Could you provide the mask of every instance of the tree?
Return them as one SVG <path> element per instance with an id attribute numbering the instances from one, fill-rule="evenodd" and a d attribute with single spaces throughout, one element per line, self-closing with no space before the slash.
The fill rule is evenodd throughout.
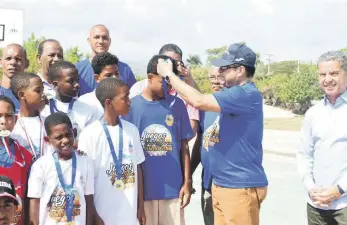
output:
<path id="1" fill-rule="evenodd" d="M 188 63 L 190 67 L 198 67 L 202 65 L 201 59 L 200 59 L 199 55 L 195 54 L 196 55 L 189 55 L 188 60 L 187 58 L 187 63 Z"/>
<path id="2" fill-rule="evenodd" d="M 227 49 L 229 47 L 225 45 L 226 46 L 218 47 L 220 48 L 207 49 L 206 52 L 208 56 L 207 59 L 207 64 L 211 64 L 209 63 L 213 60 L 221 57 Z"/>
<path id="3" fill-rule="evenodd" d="M 80 52 L 79 48 L 76 46 L 74 47 L 72 47 L 66 50 L 64 54 L 64 58 L 65 60 L 70 62 L 74 64 L 80 61 L 84 56 L 84 54 Z"/>
<path id="4" fill-rule="evenodd" d="M 271 72 L 275 74 L 286 74 L 288 75 L 296 73 L 298 64 L 298 62 L 293 60 L 291 61 L 284 61 L 273 63 L 271 65 Z"/>
<path id="5" fill-rule="evenodd" d="M 26 71 L 30 72 L 37 73 L 39 69 L 39 65 L 37 61 L 37 52 L 39 44 L 44 40 L 45 40 L 45 37 L 36 38 L 35 34 L 31 32 L 31 36 L 25 41 L 24 42 L 24 48 L 25 48 L 27 53 L 27 57 L 29 61 L 29 66 L 27 70 Z"/>
<path id="6" fill-rule="evenodd" d="M 345 48 L 342 48 L 338 51 L 340 51 L 347 55 L 347 47 L 343 47 Z"/>

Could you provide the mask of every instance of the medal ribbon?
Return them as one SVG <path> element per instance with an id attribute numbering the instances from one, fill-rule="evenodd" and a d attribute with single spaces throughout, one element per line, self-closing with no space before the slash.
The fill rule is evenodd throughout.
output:
<path id="1" fill-rule="evenodd" d="M 168 91 L 167 84 L 168 84 L 166 79 L 164 78 L 166 77 L 162 77 L 162 86 L 164 91 L 165 97 L 166 100 L 168 97 L 169 92 Z M 170 103 L 170 108 L 172 107 L 175 102 L 176 99 L 175 98 L 171 104 Z M 180 78 L 183 82 L 184 81 L 184 77 L 182 76 L 180 76 Z M 175 94 L 174 97 L 177 97 L 178 94 L 175 90 Z"/>
<path id="2" fill-rule="evenodd" d="M 60 183 L 65 193 L 66 211 L 67 222 L 72 222 L 73 208 L 74 197 L 72 192 L 75 180 L 76 174 L 76 156 L 74 151 L 72 151 L 72 172 L 71 183 L 72 184 L 68 185 L 65 183 L 61 167 L 59 161 L 58 155 L 57 152 L 54 152 L 53 155 L 58 176 L 59 180 Z"/>
<path id="3" fill-rule="evenodd" d="M 56 105 L 56 100 L 54 99 L 50 99 L 49 102 L 51 115 L 52 114 L 56 112 L 63 112 L 59 110 Z M 67 110 L 66 114 L 70 114 L 72 111 L 73 105 L 75 101 L 75 99 L 72 99 L 69 104 L 68 108 L 68 112 Z"/>
<path id="4" fill-rule="evenodd" d="M 21 153 L 22 163 L 16 160 L 15 153 L 14 144 L 16 144 L 18 149 L 19 149 L 18 143 L 14 141 L 9 145 L 7 142 L 5 137 L 2 137 L 2 142 L 6 150 L 6 151 L 10 158 L 14 160 L 14 163 L 17 163 L 20 167 L 24 167 L 26 165 L 25 162 L 24 156 L 22 152 Z M 15 154 L 13 155 L 12 156 L 12 151 Z"/>
<path id="5" fill-rule="evenodd" d="M 23 129 L 27 139 L 27 143 L 28 142 L 31 149 L 31 151 L 34 157 L 34 159 L 38 159 L 40 157 L 44 155 L 44 139 L 43 124 L 40 116 L 38 115 L 40 122 L 41 126 L 40 127 L 40 132 L 39 149 L 38 154 L 40 154 L 41 155 L 37 155 L 37 152 L 35 147 L 30 137 L 29 136 L 24 124 L 20 115 L 19 116 L 19 122 L 22 128 Z"/>
<path id="6" fill-rule="evenodd" d="M 122 124 L 120 118 L 119 121 L 119 154 L 117 159 L 117 157 L 113 143 L 111 139 L 110 134 L 105 121 L 103 118 L 101 121 L 109 146 L 113 160 L 114 163 L 116 168 L 116 174 L 117 180 L 121 180 L 122 176 L 122 167 L 123 149 L 123 129 Z"/>

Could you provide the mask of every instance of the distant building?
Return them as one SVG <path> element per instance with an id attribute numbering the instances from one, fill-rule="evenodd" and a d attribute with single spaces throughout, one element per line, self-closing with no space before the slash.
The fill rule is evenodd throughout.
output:
<path id="1" fill-rule="evenodd" d="M 12 43 L 16 43 L 22 45 L 23 45 L 24 31 L 24 10 L 20 9 L 8 9 L 0 8 L 0 48 L 4 48 L 7 45 Z"/>

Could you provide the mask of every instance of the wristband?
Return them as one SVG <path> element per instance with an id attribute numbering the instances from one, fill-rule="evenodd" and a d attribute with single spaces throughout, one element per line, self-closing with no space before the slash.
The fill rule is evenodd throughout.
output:
<path id="1" fill-rule="evenodd" d="M 341 195 L 345 194 L 345 192 L 341 187 L 340 185 L 337 185 L 337 187 Z"/>

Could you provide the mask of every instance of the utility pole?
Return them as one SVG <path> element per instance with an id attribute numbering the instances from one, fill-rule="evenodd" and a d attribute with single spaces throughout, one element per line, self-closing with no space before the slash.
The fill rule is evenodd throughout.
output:
<path id="1" fill-rule="evenodd" d="M 272 54 L 263 54 L 267 56 L 267 59 L 266 59 L 268 63 L 268 70 L 267 74 L 269 77 L 270 73 L 270 65 L 272 61 L 271 58 L 271 57 L 275 56 Z"/>

